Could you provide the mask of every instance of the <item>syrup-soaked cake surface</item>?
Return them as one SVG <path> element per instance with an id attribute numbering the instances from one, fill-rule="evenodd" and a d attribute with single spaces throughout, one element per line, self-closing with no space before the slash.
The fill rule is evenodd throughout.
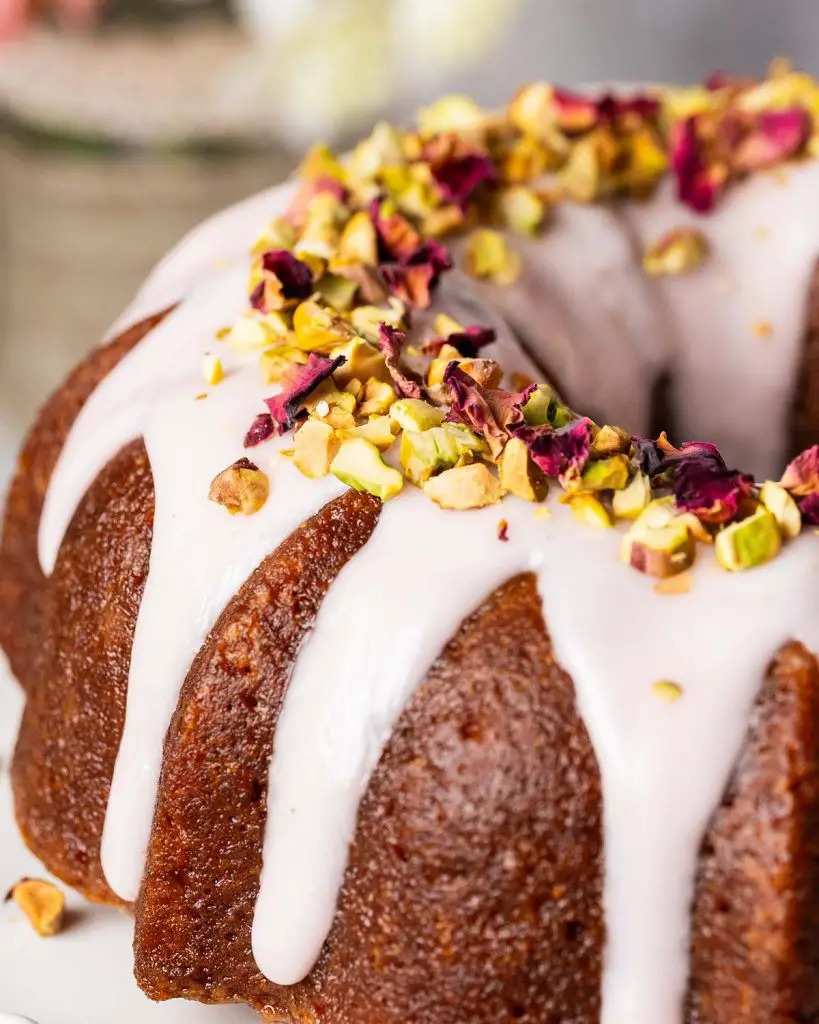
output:
<path id="1" fill-rule="evenodd" d="M 525 88 L 498 117 L 457 96 L 426 109 L 412 132 L 380 126 L 345 159 L 317 146 L 294 185 L 269 192 L 207 223 L 159 266 L 116 332 L 48 404 L 25 449 L 7 508 L 0 577 L 2 641 L 29 696 L 13 770 L 18 819 L 27 842 L 57 875 L 95 899 L 135 905 L 137 979 L 151 997 L 246 1001 L 269 1015 L 330 1024 L 533 1022 L 660 1024 L 813 1020 L 816 1013 L 813 879 L 816 751 L 819 450 L 814 441 L 816 136 L 819 89 L 811 79 L 778 65 L 762 84 L 715 77 L 706 87 L 592 100 L 541 84 Z M 714 443 L 646 439 L 660 392 L 676 436 L 710 435 Z"/>

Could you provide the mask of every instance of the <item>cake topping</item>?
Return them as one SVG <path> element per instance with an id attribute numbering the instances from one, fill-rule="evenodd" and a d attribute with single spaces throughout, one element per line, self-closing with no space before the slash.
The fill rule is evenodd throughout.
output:
<path id="1" fill-rule="evenodd" d="M 64 922 L 65 900 L 63 892 L 53 883 L 33 878 L 24 878 L 15 884 L 5 897 L 6 901 L 14 901 L 26 917 L 39 936 L 50 937 L 62 931 Z"/>
<path id="2" fill-rule="evenodd" d="M 705 263 L 708 253 L 708 244 L 704 235 L 698 230 L 691 228 L 677 228 L 667 232 L 649 247 L 643 257 L 643 270 L 651 276 L 676 276 L 697 270 Z"/>
<path id="3" fill-rule="evenodd" d="M 674 703 L 682 697 L 683 693 L 683 688 L 677 683 L 670 680 L 658 680 L 652 685 L 652 690 L 655 695 L 669 703 Z"/>
<path id="4" fill-rule="evenodd" d="M 269 494 L 269 477 L 247 458 L 242 458 L 217 475 L 212 482 L 209 494 L 210 500 L 225 507 L 233 515 L 240 514 L 251 515 L 259 511 L 267 501 Z"/>

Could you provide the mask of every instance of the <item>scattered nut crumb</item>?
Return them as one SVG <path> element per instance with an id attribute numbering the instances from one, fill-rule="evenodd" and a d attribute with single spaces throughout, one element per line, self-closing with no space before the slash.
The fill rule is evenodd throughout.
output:
<path id="1" fill-rule="evenodd" d="M 208 398 L 208 393 L 200 393 L 195 396 L 195 401 L 202 401 Z"/>
<path id="2" fill-rule="evenodd" d="M 498 540 L 505 542 L 509 541 L 508 530 L 508 522 L 506 519 L 502 519 L 498 522 L 497 533 Z"/>
<path id="3" fill-rule="evenodd" d="M 754 236 L 757 240 L 765 240 L 770 236 L 770 232 L 769 228 L 765 227 L 759 227 L 755 229 Z"/>
<path id="4" fill-rule="evenodd" d="M 533 514 L 535 519 L 542 520 L 551 518 L 552 514 L 551 510 L 545 506 L 540 506 L 534 510 Z"/>
<path id="5" fill-rule="evenodd" d="M 653 684 L 652 689 L 654 694 L 669 703 L 674 703 L 682 697 L 683 693 L 683 689 L 681 685 L 675 682 L 667 680 L 660 680 Z"/>
<path id="6" fill-rule="evenodd" d="M 269 496 L 269 477 L 247 458 L 242 458 L 215 477 L 209 490 L 209 499 L 223 506 L 233 515 L 238 514 L 250 515 L 259 511 L 265 504 Z"/>
<path id="7" fill-rule="evenodd" d="M 768 320 L 759 320 L 753 326 L 753 330 L 756 336 L 764 339 L 772 336 L 774 331 L 773 324 Z"/>
<path id="8" fill-rule="evenodd" d="M 680 572 L 682 573 L 661 579 L 654 586 L 654 591 L 661 595 L 677 595 L 686 593 L 690 591 L 693 584 L 693 579 L 690 572 Z"/>
<path id="9" fill-rule="evenodd" d="M 64 921 L 65 899 L 63 892 L 53 883 L 37 879 L 23 878 L 13 886 L 6 896 L 6 901 L 13 900 L 25 915 L 32 926 L 41 937 L 49 937 L 58 934 L 62 929 Z"/>
<path id="10" fill-rule="evenodd" d="M 213 386 L 218 385 L 224 378 L 224 370 L 222 362 L 220 358 L 209 353 L 204 356 L 203 365 L 203 374 L 206 384 Z"/>

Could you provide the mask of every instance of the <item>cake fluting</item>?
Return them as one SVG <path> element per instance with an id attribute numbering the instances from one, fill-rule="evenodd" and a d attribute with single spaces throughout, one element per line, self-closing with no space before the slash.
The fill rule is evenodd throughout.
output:
<path id="1" fill-rule="evenodd" d="M 819 546 L 808 527 L 819 520 L 819 447 L 793 457 L 818 414 L 802 401 L 795 430 L 797 381 L 810 356 L 808 304 L 815 267 L 813 123 L 818 87 L 782 68 L 770 80 L 596 101 L 533 85 L 497 118 L 456 97 L 423 112 L 417 133 L 380 127 L 344 161 L 317 147 L 296 182 L 213 219 L 161 264 L 119 326 L 140 325 L 99 351 L 43 412 L 11 494 L 3 548 L 5 643 L 29 696 L 14 768 L 17 813 L 25 838 L 53 871 L 94 899 L 135 905 L 137 978 L 150 996 L 247 1001 L 261 1011 L 330 1024 L 514 1020 L 645 1024 L 812 1019 L 813 919 L 817 683 Z M 646 439 L 658 411 L 670 415 L 676 437 L 704 431 L 721 445 Z M 773 923 L 774 947 L 757 931 L 752 899 Z M 769 799 L 770 815 L 748 822 L 749 808 Z M 743 951 L 731 948 L 726 928 L 743 933 Z M 554 384 L 535 385 L 542 364 Z"/>

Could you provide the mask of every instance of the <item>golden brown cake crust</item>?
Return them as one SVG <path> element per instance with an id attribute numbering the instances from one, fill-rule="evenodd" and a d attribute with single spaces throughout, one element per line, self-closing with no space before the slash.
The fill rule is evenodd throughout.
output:
<path id="1" fill-rule="evenodd" d="M 53 574 L 44 590 L 39 613 L 42 617 L 41 644 L 35 660 L 12 768 L 12 779 L 17 819 L 26 842 L 55 875 L 96 901 L 119 902 L 104 880 L 99 859 L 100 839 L 116 755 L 123 727 L 129 664 L 134 629 L 149 562 L 154 501 L 152 476 L 143 443 L 139 440 L 126 447 L 101 473 L 81 503 L 66 536 Z"/>
<path id="2" fill-rule="evenodd" d="M 599 776 L 588 737 L 575 709 L 572 682 L 553 660 L 533 577 L 520 577 L 499 590 L 462 626 L 407 707 L 376 772 L 361 809 L 339 913 L 319 965 L 305 984 L 279 990 L 260 975 L 251 957 L 250 934 L 258 881 L 269 746 L 282 695 L 282 653 L 263 639 L 272 627 L 289 639 L 293 621 L 276 622 L 279 603 L 267 575 L 299 571 L 315 540 L 310 531 L 295 536 L 269 561 L 228 611 L 188 679 L 166 749 L 163 779 L 145 881 L 137 906 L 137 977 L 154 998 L 185 994 L 207 999 L 248 998 L 256 1005 L 295 1015 L 307 1009 L 328 1024 L 378 1024 L 400 1020 L 409 1024 L 479 1024 L 499 1021 L 597 1021 L 603 933 L 601 909 L 602 833 Z M 279 593 L 311 608 L 318 595 L 303 574 L 307 595 L 277 585 Z M 334 549 L 353 522 L 347 513 L 333 522 Z"/>
<path id="3" fill-rule="evenodd" d="M 805 1024 L 819 1020 L 819 728 L 819 669 L 815 656 L 794 641 L 782 649 L 772 667 L 754 711 L 746 744 L 731 784 L 702 849 L 692 923 L 692 981 L 688 1019 L 691 1024 Z"/>
<path id="4" fill-rule="evenodd" d="M 40 634 L 39 602 L 44 580 L 39 563 L 37 549 L 38 524 L 49 482 L 72 424 L 91 393 L 125 355 L 163 319 L 166 313 L 159 313 L 130 328 L 106 345 L 94 350 L 69 376 L 63 385 L 44 405 L 19 455 L 17 470 L 7 495 L 0 544 L 0 644 L 9 659 L 12 670 L 24 689 L 30 689 Z"/>

